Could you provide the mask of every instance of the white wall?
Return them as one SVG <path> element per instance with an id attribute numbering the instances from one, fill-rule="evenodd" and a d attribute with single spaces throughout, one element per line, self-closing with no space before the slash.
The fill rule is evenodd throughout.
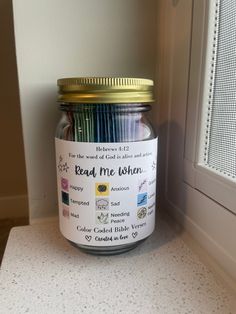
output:
<path id="1" fill-rule="evenodd" d="M 56 215 L 57 211 L 55 163 L 54 156 L 54 133 L 59 114 L 56 103 L 56 80 L 61 77 L 76 76 L 130 76 L 151 78 L 155 77 L 156 9 L 156 0 L 150 0 L 145 1 L 139 0 L 70 0 L 66 1 L 60 0 L 13 0 L 15 36 L 21 106 L 27 174 L 30 214 L 31 220 Z"/>
<path id="2" fill-rule="evenodd" d="M 1 145 L 0 160 L 1 167 L 0 186 L 0 219 L 20 217 L 27 217 L 28 213 L 26 180 L 24 154 L 23 147 L 23 140 L 21 124 L 17 76 L 16 63 L 14 49 L 14 36 L 11 1 L 7 0 L 0 0 L 0 7 L 0 67 L 1 71 L 0 80 L 1 109 L 0 118 L 0 141 Z"/>

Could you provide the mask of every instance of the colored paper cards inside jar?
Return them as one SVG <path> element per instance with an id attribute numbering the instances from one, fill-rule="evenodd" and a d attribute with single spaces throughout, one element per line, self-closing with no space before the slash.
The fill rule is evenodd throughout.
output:
<path id="1" fill-rule="evenodd" d="M 60 109 L 62 114 L 56 133 L 56 152 L 59 216 L 61 234 L 74 245 L 89 253 L 105 255 L 122 253 L 135 247 L 143 241 L 153 232 L 155 225 L 156 173 L 157 151 L 157 138 L 147 117 L 147 112 L 151 109 L 150 104 L 153 100 L 153 82 L 150 80 L 130 78 L 70 78 L 58 80 Z"/>

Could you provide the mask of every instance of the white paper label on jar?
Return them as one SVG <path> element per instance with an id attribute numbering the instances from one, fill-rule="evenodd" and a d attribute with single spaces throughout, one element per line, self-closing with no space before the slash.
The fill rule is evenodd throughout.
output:
<path id="1" fill-rule="evenodd" d="M 157 138 L 151 140 L 136 142 L 114 143 L 81 143 L 63 140 L 56 138 L 56 153 L 59 211 L 60 229 L 62 234 L 69 240 L 78 244 L 93 246 L 113 246 L 131 243 L 145 238 L 153 232 L 155 225 L 156 172 L 157 152 Z"/>

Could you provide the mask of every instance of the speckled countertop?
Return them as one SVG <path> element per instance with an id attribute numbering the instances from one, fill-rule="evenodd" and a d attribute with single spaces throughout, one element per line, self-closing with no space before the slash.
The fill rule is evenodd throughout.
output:
<path id="1" fill-rule="evenodd" d="M 159 221 L 157 232 L 143 244 L 131 252 L 121 255 L 109 257 L 97 257 L 88 255 L 81 252 L 67 243 L 60 234 L 56 223 L 13 228 L 10 234 L 0 273 L 0 313 L 41 313 L 70 313 L 126 313 L 142 313 L 146 314 L 159 313 L 163 314 L 190 313 L 203 314 L 214 313 L 236 313 L 234 306 L 234 297 L 188 247 L 169 227 L 165 222 Z"/>

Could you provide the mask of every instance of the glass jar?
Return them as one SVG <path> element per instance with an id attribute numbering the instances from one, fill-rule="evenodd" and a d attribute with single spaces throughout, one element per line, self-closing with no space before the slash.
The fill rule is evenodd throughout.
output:
<path id="1" fill-rule="evenodd" d="M 142 242 L 153 232 L 155 224 L 156 170 L 157 150 L 157 138 L 146 113 L 151 109 L 150 104 L 153 100 L 153 81 L 144 79 L 126 78 L 69 78 L 58 80 L 60 108 L 62 115 L 56 131 L 56 154 L 60 231 L 72 244 L 89 253 L 102 255 L 117 254 L 130 250 Z"/>

